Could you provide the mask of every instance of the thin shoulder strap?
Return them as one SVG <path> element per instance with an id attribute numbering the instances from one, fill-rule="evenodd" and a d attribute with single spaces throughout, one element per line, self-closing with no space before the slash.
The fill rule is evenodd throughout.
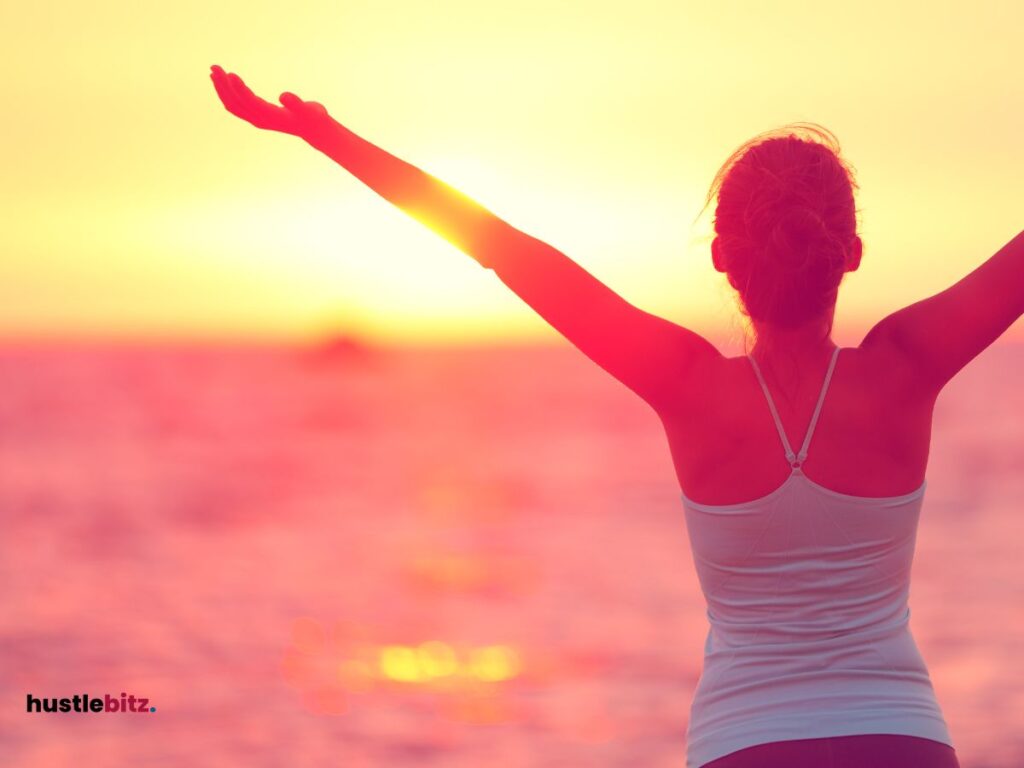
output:
<path id="1" fill-rule="evenodd" d="M 808 448 L 811 441 L 834 370 L 840 349 L 837 345 L 832 355 L 818 400 L 806 435 L 797 457 L 798 462 L 802 463 L 806 460 Z"/>
<path id="2" fill-rule="evenodd" d="M 835 366 L 840 348 L 836 347 L 832 355 L 820 393 L 805 438 L 798 454 L 794 454 L 787 437 L 774 403 L 758 365 L 752 356 L 748 356 L 766 399 L 777 430 L 785 450 L 787 460 L 794 469 L 799 468 L 806 459 L 808 449 Z"/>
<path id="3" fill-rule="evenodd" d="M 792 450 L 771 396 L 761 373 L 758 365 L 752 356 L 748 356 L 766 399 L 778 433 L 784 446 L 787 461 L 792 465 L 796 458 Z"/>

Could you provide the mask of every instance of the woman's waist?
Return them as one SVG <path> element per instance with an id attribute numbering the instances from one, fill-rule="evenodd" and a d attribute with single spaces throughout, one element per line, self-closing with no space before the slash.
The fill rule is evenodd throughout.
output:
<path id="1" fill-rule="evenodd" d="M 933 697 L 932 685 L 926 664 L 908 628 L 872 636 L 837 638 L 831 642 L 756 645 L 712 650 L 706 653 L 698 692 L 714 690 L 717 695 L 730 696 L 751 694 L 756 698 L 768 691 L 777 691 L 782 700 L 802 701 L 815 696 L 818 691 L 847 691 L 853 698 L 892 695 L 895 701 L 908 697 L 912 700 Z"/>
<path id="2" fill-rule="evenodd" d="M 785 657 L 797 653 L 814 655 L 884 644 L 905 644 L 908 640 L 913 643 L 909 628 L 910 608 L 904 602 L 902 607 L 890 608 L 854 617 L 841 616 L 810 615 L 784 618 L 777 615 L 762 621 L 733 621 L 708 611 L 709 629 L 704 656 L 735 653 L 762 654 L 767 657 Z"/>
<path id="3" fill-rule="evenodd" d="M 923 664 L 909 664 L 902 667 L 880 663 L 873 665 L 818 666 L 795 660 L 788 664 L 776 665 L 771 669 L 738 663 L 719 670 L 714 667 L 705 669 L 698 684 L 692 704 L 692 724 L 702 730 L 748 725 L 768 718 L 791 722 L 817 717 L 827 717 L 853 721 L 861 717 L 918 718 L 940 722 L 944 719 L 927 670 Z"/>

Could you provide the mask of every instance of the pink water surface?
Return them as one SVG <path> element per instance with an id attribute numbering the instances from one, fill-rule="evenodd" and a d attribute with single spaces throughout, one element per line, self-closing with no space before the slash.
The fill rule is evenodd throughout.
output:
<path id="1" fill-rule="evenodd" d="M 572 348 L 394 349 L 267 347 L 94 347 L 7 346 L 0 351 L 0 665 L 0 765 L 15 768 L 106 765 L 211 766 L 631 766 L 684 768 L 688 709 L 700 671 L 706 621 L 665 439 L 649 408 Z M 964 768 L 1024 766 L 1024 389 L 1024 347 L 1001 343 L 984 352 L 939 398 L 911 595 L 912 625 Z M 148 697 L 158 711 L 148 714 L 25 713 L 25 698 L 124 692 Z"/>

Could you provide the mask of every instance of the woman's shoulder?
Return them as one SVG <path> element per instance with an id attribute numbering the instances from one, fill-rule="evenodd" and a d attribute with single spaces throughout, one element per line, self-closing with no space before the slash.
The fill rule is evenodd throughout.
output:
<path id="1" fill-rule="evenodd" d="M 855 346 L 840 346 L 827 398 L 834 404 L 835 399 L 852 400 L 869 405 L 873 413 L 884 407 L 904 408 L 912 405 L 927 408 L 934 402 L 934 393 L 921 391 L 909 360 L 883 344 L 863 343 Z M 694 367 L 691 376 L 679 384 L 671 415 L 697 417 L 710 410 L 721 414 L 741 407 L 745 399 L 752 398 L 759 404 L 762 397 L 756 384 L 754 368 L 747 353 L 706 356 Z M 821 380 L 803 382 L 807 391 L 816 395 Z"/>

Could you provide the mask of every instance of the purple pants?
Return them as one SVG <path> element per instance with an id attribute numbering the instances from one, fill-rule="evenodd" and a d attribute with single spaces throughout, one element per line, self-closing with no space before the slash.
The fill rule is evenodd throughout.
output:
<path id="1" fill-rule="evenodd" d="M 933 740 L 905 735 L 872 734 L 774 742 L 742 749 L 705 764 L 702 768 L 910 768 L 961 768 L 953 747 Z"/>

